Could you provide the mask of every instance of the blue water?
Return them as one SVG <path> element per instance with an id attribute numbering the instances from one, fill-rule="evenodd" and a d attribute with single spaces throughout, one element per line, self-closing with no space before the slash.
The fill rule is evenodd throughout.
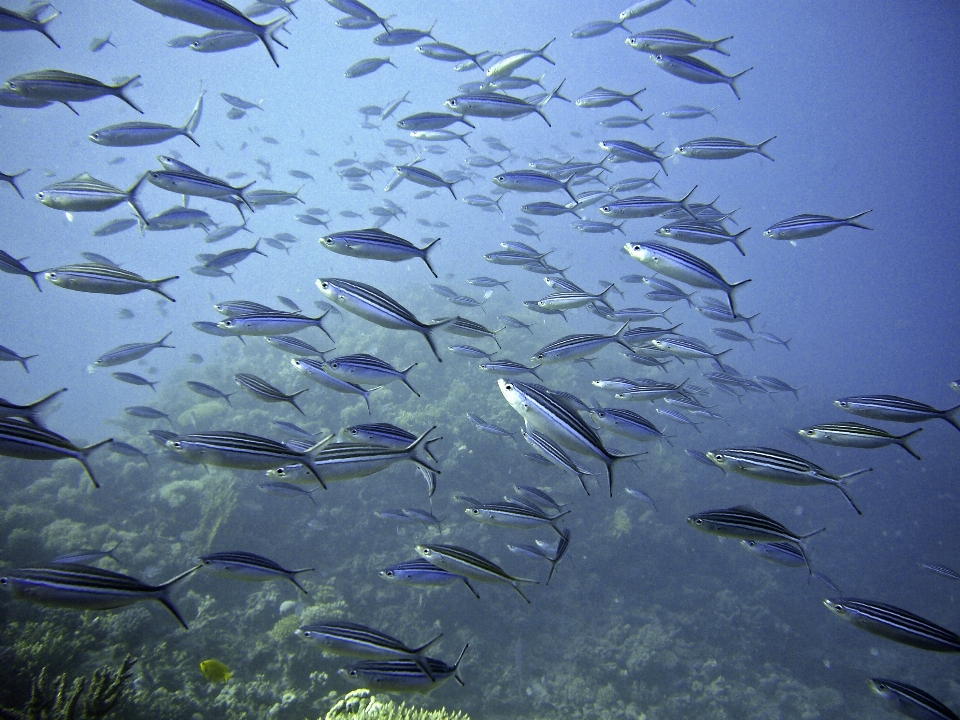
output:
<path id="1" fill-rule="evenodd" d="M 552 128 L 536 115 L 509 122 L 478 117 L 467 141 L 442 144 L 447 154 L 422 153 L 422 166 L 436 173 L 459 170 L 470 151 L 501 159 L 482 139 L 493 135 L 512 150 L 508 170 L 542 157 L 600 162 L 599 140 L 630 139 L 668 154 L 684 141 L 716 134 L 766 145 L 775 162 L 753 155 L 720 162 L 670 157 L 657 194 L 679 198 L 697 184 L 695 199 L 734 214 L 747 257 L 728 246 L 681 246 L 713 264 L 729 282 L 752 279 L 737 295 L 738 310 L 791 345 L 739 344 L 724 360 L 746 375 L 772 375 L 800 388 L 800 397 L 747 395 L 739 402 L 714 390 L 705 400 L 723 417 L 692 428 L 671 423 L 648 406 L 619 403 L 589 381 L 624 374 L 709 386 L 695 362 L 645 373 L 606 347 L 595 367 L 556 365 L 542 369 L 545 385 L 641 412 L 672 436 L 671 444 L 641 446 L 608 434 L 604 441 L 623 452 L 650 450 L 639 465 L 618 464 L 613 499 L 588 479 L 589 499 L 572 476 L 524 460 L 528 447 L 477 432 L 466 411 L 516 432 L 522 425 L 489 376 L 445 349 L 440 365 L 417 335 L 383 330 L 347 313 L 326 322 L 341 354 L 372 351 L 398 367 L 419 363 L 409 377 L 422 399 L 396 384 L 371 395 L 372 417 L 359 398 L 332 394 L 294 372 L 287 357 L 254 337 L 246 345 L 197 333 L 190 322 L 221 319 L 212 303 L 240 297 L 280 307 L 278 293 L 313 313 L 317 277 L 347 277 L 378 286 L 425 321 L 458 313 L 496 330 L 498 314 L 515 315 L 535 328 L 500 332 L 505 357 L 526 363 L 538 348 L 571 332 L 613 333 L 615 326 L 579 309 L 564 321 L 532 314 L 519 304 L 548 294 L 539 276 L 482 261 L 503 239 L 530 242 L 588 291 L 646 268 L 620 251 L 626 240 L 652 241 L 663 219 L 628 220 L 624 235 L 585 235 L 570 227 L 570 217 L 537 218 L 540 242 L 511 230 L 522 204 L 565 197 L 507 193 L 502 216 L 465 205 L 443 188 L 419 201 L 410 181 L 383 192 L 393 173 L 375 172 L 368 192 L 350 191 L 332 164 L 343 158 L 411 163 L 417 152 L 395 153 L 383 140 L 410 138 L 393 123 L 413 112 L 440 111 L 459 84 L 482 77 L 418 55 L 414 47 L 380 48 L 370 41 L 380 30 L 346 31 L 333 26 L 341 13 L 317 0 L 297 2 L 274 67 L 261 44 L 216 55 L 166 47 L 168 38 L 206 31 L 118 0 L 102 3 L 62 2 L 50 29 L 62 50 L 36 33 L 4 33 L 1 79 L 46 67 L 102 79 L 141 74 L 143 86 L 129 91 L 144 117 L 115 98 L 35 110 L 0 108 L 0 172 L 31 171 L 17 181 L 27 199 L 0 185 L 1 248 L 35 271 L 81 261 L 80 251 L 96 251 L 149 278 L 181 276 L 167 286 L 175 305 L 147 292 L 121 297 L 78 293 L 11 275 L 0 276 L 0 343 L 34 360 L 0 365 L 0 395 L 21 404 L 69 387 L 48 426 L 81 445 L 113 436 L 154 452 L 145 423 L 123 415 L 126 405 L 152 405 L 172 414 L 180 431 L 228 429 L 279 437 L 270 420 L 289 420 L 318 433 L 373 419 L 420 432 L 436 423 L 441 474 L 433 505 L 443 531 L 379 520 L 372 511 L 428 505 L 422 478 L 406 466 L 314 493 L 319 503 L 260 494 L 258 472 L 182 466 L 155 454 L 148 465 L 100 450 L 90 458 L 103 488 L 94 492 L 77 464 L 0 459 L 0 563 L 17 568 L 80 547 L 121 545 L 122 571 L 161 582 L 213 550 L 246 549 L 313 572 L 300 576 L 316 597 L 342 598 L 341 617 L 383 628 L 414 645 L 444 631 L 437 653 L 450 663 L 468 641 L 461 677 L 415 703 L 461 709 L 475 717 L 896 718 L 866 686 L 868 676 L 914 683 L 957 709 L 956 660 L 874 637 L 832 617 L 820 601 L 836 594 L 799 571 L 763 563 L 730 541 L 694 532 L 683 519 L 694 512 L 748 503 L 800 533 L 829 528 L 808 543 L 813 566 L 850 595 L 897 605 L 957 631 L 957 587 L 917 565 L 935 561 L 958 569 L 956 469 L 960 436 L 938 419 L 911 441 L 923 462 L 894 447 L 868 451 L 802 445 L 779 430 L 853 419 L 831 405 L 838 396 L 887 393 L 947 408 L 960 402 L 948 384 L 960 377 L 957 178 L 960 47 L 957 4 L 675 2 L 628 25 L 632 31 L 671 27 L 727 41 L 731 57 L 700 53 L 729 75 L 753 67 L 737 83 L 742 101 L 723 85 L 696 85 L 665 73 L 625 43 L 622 29 L 592 40 L 572 39 L 571 29 L 625 9 L 611 2 L 386 2 L 374 8 L 400 27 L 434 28 L 436 38 L 473 52 L 536 48 L 556 36 L 546 55 L 518 70 L 573 100 L 596 86 L 635 92 L 654 129 L 608 130 L 598 121 L 636 108 L 583 109 L 555 99 L 544 108 Z M 350 685 L 335 674 L 344 665 L 289 635 L 270 639 L 283 600 L 301 600 L 290 583 L 236 584 L 199 574 L 172 593 L 193 628 L 186 633 L 157 605 L 100 614 L 50 609 L 4 598 L 0 603 L 6 659 L 17 672 L 0 704 L 14 706 L 43 664 L 73 677 L 132 653 L 140 657 L 138 693 L 125 708 L 157 713 L 165 692 L 202 717 L 264 717 L 277 702 L 279 717 L 321 716 Z M 96 238 L 91 231 L 130 208 L 68 216 L 35 200 L 41 188 L 84 172 L 124 189 L 170 153 L 215 176 L 245 172 L 235 183 L 300 191 L 305 205 L 266 207 L 249 216 L 249 230 L 209 247 L 199 229 Z M 544 579 L 548 567 L 510 554 L 505 544 L 555 539 L 553 531 L 516 531 L 474 524 L 451 495 L 460 492 L 485 500 L 511 494 L 513 483 L 540 484 L 571 505 L 572 548 L 548 587 L 528 587 L 530 607 L 507 586 L 479 584 L 479 603 L 460 585 L 424 592 L 383 583 L 376 571 L 414 556 L 417 542 L 451 542 L 481 552 L 518 576 Z M 835 490 L 767 484 L 698 465 L 684 451 L 762 444 L 802 455 L 836 473 L 874 467 L 849 487 L 864 516 L 858 518 Z M 368 227 L 385 197 L 407 212 L 384 229 L 417 243 L 443 237 L 431 255 L 439 280 L 418 260 L 395 265 L 334 255 L 316 245 L 321 230 L 293 219 L 308 206 L 331 211 L 330 231 Z M 197 148 L 182 137 L 150 148 L 107 148 L 86 139 L 98 127 L 140 119 L 180 126 L 205 91 Z M 184 380 L 201 380 L 231 393 L 237 372 L 254 372 L 289 393 L 302 389 L 306 419 L 288 405 L 265 405 L 245 394 L 210 402 L 183 388 Z M 283 231 L 301 239 L 287 254 L 270 247 L 239 265 L 233 282 L 190 274 L 195 254 L 242 246 Z M 156 340 L 172 329 L 175 347 L 120 368 L 159 381 L 158 393 L 120 383 L 89 363 L 118 344 Z M 848 228 L 794 244 L 764 239 L 763 229 L 800 212 L 847 216 L 870 209 L 863 230 Z M 452 306 L 427 287 L 437 281 L 480 300 L 466 279 L 479 274 L 510 280 L 511 293 L 496 288 L 482 311 Z M 229 664 L 241 689 L 226 699 L 199 674 L 198 663 L 210 656 Z M 726 350 L 701 315 L 678 303 L 668 314 L 683 332 Z M 388 105 L 409 90 L 410 101 L 375 129 L 362 128 L 361 105 Z M 682 103 L 715 107 L 718 120 L 670 121 L 659 113 Z M 342 73 L 360 58 L 388 56 L 396 65 L 350 81 Z M 645 299 L 646 286 L 620 284 L 614 307 L 666 307 Z M 147 184 L 139 197 L 151 215 L 180 202 L 178 197 Z M 455 186 L 457 196 L 495 193 L 493 168 Z M 605 182 L 654 174 L 656 165 L 612 165 Z M 230 120 L 221 91 L 263 104 Z M 222 225 L 240 221 L 229 205 L 194 199 Z M 656 500 L 659 513 L 621 491 L 638 487 Z M 437 333 L 437 345 L 494 343 Z M 89 40 L 110 33 L 116 45 L 91 54 Z M 330 345 L 317 329 L 300 335 L 321 349 Z M 900 435 L 913 426 L 864 420 Z M 311 173 L 316 182 L 288 176 L 292 168 Z M 29 654 L 15 639 L 40 638 Z M 602 479 L 602 465 L 576 456 Z"/>

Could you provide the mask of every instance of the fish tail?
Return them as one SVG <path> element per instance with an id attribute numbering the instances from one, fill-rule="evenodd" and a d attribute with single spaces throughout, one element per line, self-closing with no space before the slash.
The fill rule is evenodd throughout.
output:
<path id="1" fill-rule="evenodd" d="M 653 128 L 649 121 L 653 118 L 653 113 L 646 118 L 640 120 L 640 124 L 643 124 L 652 130 Z"/>
<path id="2" fill-rule="evenodd" d="M 27 413 L 35 424 L 40 425 L 41 423 L 37 419 L 42 412 L 45 412 L 54 399 L 67 390 L 67 388 L 62 388 L 27 406 Z"/>
<path id="3" fill-rule="evenodd" d="M 849 226 L 865 229 L 871 230 L 873 229 L 855 221 L 859 218 L 873 211 L 872 209 L 860 213 L 850 217 L 845 220 Z"/>
<path id="4" fill-rule="evenodd" d="M 431 451 L 429 446 L 433 443 L 439 441 L 443 439 L 442 437 L 438 437 L 429 440 L 425 442 L 423 446 L 424 450 L 431 459 L 435 462 L 437 462 L 437 458 Z"/>
<path id="5" fill-rule="evenodd" d="M 769 160 L 773 161 L 776 160 L 762 149 L 768 143 L 777 138 L 776 135 L 760 143 L 756 147 L 756 152 Z"/>
<path id="6" fill-rule="evenodd" d="M 543 59 L 547 62 L 552 65 L 556 65 L 556 63 L 551 59 L 544 54 L 546 50 L 557 38 L 553 38 L 543 46 L 537 51 L 537 55 Z"/>
<path id="7" fill-rule="evenodd" d="M 687 202 L 693 194 L 697 189 L 699 185 L 695 185 L 679 202 L 681 206 L 688 214 L 692 218 L 696 221 L 697 217 L 695 213 L 691 210 Z M 659 185 L 656 186 L 660 187 Z"/>
<path id="8" fill-rule="evenodd" d="M 750 67 L 741 72 L 736 74 L 730 78 L 728 83 L 738 100 L 742 99 L 740 95 L 736 85 L 736 80 L 741 76 L 749 71 L 753 69 L 753 67 Z"/>
<path id="9" fill-rule="evenodd" d="M 295 398 L 303 393 L 308 392 L 309 388 L 304 389 L 296 392 L 289 396 L 288 401 L 303 415 L 305 415 L 304 411 L 299 407 L 295 401 Z"/>
<path id="10" fill-rule="evenodd" d="M 92 469 L 88 462 L 87 456 L 94 450 L 102 446 L 113 442 L 113 437 L 80 449 L 80 456 L 76 458 L 83 466 L 95 488 L 99 488 L 101 486 L 96 479 Z"/>
<path id="11" fill-rule="evenodd" d="M 909 446 L 907 442 L 908 439 L 922 431 L 923 427 L 916 429 L 897 438 L 897 444 L 918 460 L 922 460 L 922 457 Z"/>
<path id="12" fill-rule="evenodd" d="M 259 25 L 257 33 L 260 39 L 275 65 L 279 69 L 279 64 L 272 43 L 285 47 L 281 42 L 276 39 L 274 33 L 282 27 L 289 19 L 288 15 L 266 25 Z"/>
<path id="13" fill-rule="evenodd" d="M 302 592 L 305 594 L 309 594 L 307 590 L 300 585 L 295 576 L 298 574 L 306 572 L 314 571 L 316 568 L 305 568 L 303 569 L 295 570 L 291 571 L 288 577 L 293 584 Z"/>
<path id="14" fill-rule="evenodd" d="M 943 418 L 957 429 L 960 430 L 960 422 L 958 422 L 958 414 L 960 414 L 960 405 L 943 412 Z"/>
<path id="15" fill-rule="evenodd" d="M 179 279 L 179 276 L 170 276 L 153 282 L 150 289 L 172 302 L 176 302 L 174 298 L 166 293 L 162 288 L 163 284 L 173 280 Z"/>
<path id="16" fill-rule="evenodd" d="M 432 331 L 446 327 L 455 323 L 458 317 L 453 317 L 431 324 L 425 325 L 424 327 L 423 334 L 435 356 L 440 363 L 442 361 L 432 337 Z"/>
<path id="17" fill-rule="evenodd" d="M 739 238 L 752 228 L 748 227 L 742 231 L 733 235 L 730 241 L 738 250 L 742 256 L 745 256 L 745 252 L 739 242 Z M 752 330 L 752 326 L 750 329 Z"/>
<path id="18" fill-rule="evenodd" d="M 37 30 L 50 40 L 58 49 L 62 46 L 52 37 L 46 25 L 58 17 L 62 13 L 58 10 L 55 10 L 54 14 L 40 21 L 39 16 L 48 9 L 52 7 L 49 3 L 45 3 L 37 7 L 31 19 L 38 24 Z"/>
<path id="19" fill-rule="evenodd" d="M 630 96 L 630 102 L 640 111 L 644 110 L 637 101 L 636 97 L 638 95 L 646 90 L 646 88 L 643 88 Z"/>
<path id="20" fill-rule="evenodd" d="M 35 353 L 34 355 L 27 356 L 19 358 L 18 361 L 23 367 L 25 371 L 29 374 L 29 369 L 26 361 L 33 358 L 38 357 Z"/>
<path id="21" fill-rule="evenodd" d="M 142 110 L 128 97 L 125 95 L 124 90 L 137 81 L 141 79 L 141 75 L 137 75 L 118 85 L 112 87 L 113 93 L 115 95 L 126 103 L 140 114 L 144 114 Z"/>
<path id="22" fill-rule="evenodd" d="M 412 650 L 412 654 L 420 654 L 435 643 L 441 638 L 443 637 L 443 633 L 441 633 L 426 643 L 419 647 Z"/>
<path id="23" fill-rule="evenodd" d="M 169 597 L 169 589 L 174 585 L 192 574 L 203 566 L 199 564 L 180 574 L 157 587 L 158 593 L 156 599 L 168 609 L 185 629 L 189 629 L 187 624 Z"/>
<path id="24" fill-rule="evenodd" d="M 734 304 L 734 292 L 741 287 L 746 284 L 752 282 L 752 278 L 733 284 L 729 286 L 728 297 L 731 311 L 735 316 L 737 313 Z"/>
<path id="25" fill-rule="evenodd" d="M 421 397 L 420 393 L 414 388 L 408 380 L 406 376 L 412 368 L 416 367 L 418 363 L 415 362 L 409 366 L 405 369 L 400 371 L 402 381 L 417 397 Z"/>
<path id="26" fill-rule="evenodd" d="M 852 508 L 859 514 L 857 515 L 862 515 L 862 512 L 855 503 L 843 485 L 838 483 L 836 486 L 838 488 Z"/>
<path id="27" fill-rule="evenodd" d="M 29 168 L 18 173 L 13 174 L 6 177 L 6 181 L 11 185 L 22 199 L 24 199 L 24 195 L 18 185 L 16 184 L 15 179 L 29 172 Z"/>
<path id="28" fill-rule="evenodd" d="M 176 348 L 173 346 L 164 345 L 163 343 L 172 335 L 172 330 L 164 336 L 156 343 L 156 347 L 162 347 L 172 349 Z"/>
<path id="29" fill-rule="evenodd" d="M 822 528 L 803 535 L 798 536 L 800 541 L 802 541 L 826 531 L 826 527 L 822 527 Z"/>
<path id="30" fill-rule="evenodd" d="M 436 429 L 436 425 L 434 425 L 418 437 L 405 448 L 405 451 L 411 455 L 411 459 L 417 464 L 436 473 L 440 473 L 439 470 L 419 460 L 416 456 L 417 450 L 422 446 L 426 451 L 426 446 L 430 441 L 426 441 L 427 436 Z M 428 450 L 428 454 L 433 458 L 434 457 Z M 441 439 L 437 437 L 435 440 Z"/>
<path id="31" fill-rule="evenodd" d="M 710 48 L 711 49 L 719 53 L 729 57 L 730 53 L 726 49 L 721 47 L 721 44 L 728 40 L 732 40 L 734 36 L 728 36 L 713 42 Z"/>

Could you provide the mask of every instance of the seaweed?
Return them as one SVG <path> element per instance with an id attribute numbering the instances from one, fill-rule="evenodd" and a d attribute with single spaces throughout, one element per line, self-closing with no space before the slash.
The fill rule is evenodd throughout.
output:
<path id="1" fill-rule="evenodd" d="M 65 672 L 48 681 L 47 666 L 43 667 L 32 683 L 31 696 L 21 711 L 0 707 L 0 720 L 89 720 L 106 717 L 122 698 L 125 685 L 131 676 L 131 668 L 138 660 L 128 654 L 114 674 L 108 667 L 95 671 L 85 695 L 84 690 L 88 687 L 86 678 L 78 677 L 68 686 Z M 79 707 L 81 714 L 77 714 Z"/>

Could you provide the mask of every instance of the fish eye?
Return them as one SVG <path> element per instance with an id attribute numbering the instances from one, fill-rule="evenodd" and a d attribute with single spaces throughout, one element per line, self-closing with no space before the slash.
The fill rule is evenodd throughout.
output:
<path id="1" fill-rule="evenodd" d="M 703 520 L 699 518 L 695 518 L 694 523 L 697 525 L 701 525 L 703 524 Z"/>
<path id="2" fill-rule="evenodd" d="M 601 212 L 606 213 L 610 212 L 611 208 L 612 207 L 608 205 L 600 208 Z"/>
<path id="3" fill-rule="evenodd" d="M 183 444 L 179 441 L 172 441 L 172 446 L 176 449 L 181 449 L 182 445 Z"/>
<path id="4" fill-rule="evenodd" d="M 383 574 L 387 577 L 392 577 L 395 575 L 394 571 L 390 570 L 386 570 Z"/>
<path id="5" fill-rule="evenodd" d="M 38 192 L 36 196 L 39 199 L 37 200 L 42 200 L 44 196 L 44 192 Z"/>
<path id="6" fill-rule="evenodd" d="M 0 585 L 4 585 L 4 586 L 8 584 L 8 578 L 4 577 L 0 578 Z"/>
<path id="7" fill-rule="evenodd" d="M 601 411 L 599 411 L 595 413 L 598 418 L 602 418 L 606 417 L 606 413 Z"/>
<path id="8" fill-rule="evenodd" d="M 339 367 L 339 363 L 335 362 L 333 362 L 329 364 L 330 367 L 335 369 Z"/>
<path id="9" fill-rule="evenodd" d="M 232 321 L 230 320 L 224 320 L 226 321 L 222 321 L 222 323 L 224 326 L 225 327 L 232 327 L 233 325 Z"/>
<path id="10" fill-rule="evenodd" d="M 99 139 L 100 135 L 98 132 L 96 132 L 91 134 L 91 138 L 95 140 L 98 139 Z"/>
<path id="11" fill-rule="evenodd" d="M 844 401 L 838 401 L 838 403 L 836 403 L 840 406 L 838 407 L 845 408 L 848 406 L 848 403 Z"/>
<path id="12" fill-rule="evenodd" d="M 543 360 L 545 357 L 545 355 L 543 354 L 539 354 L 536 356 L 538 360 Z"/>
<path id="13" fill-rule="evenodd" d="M 151 173 L 151 178 L 156 179 L 160 177 L 160 176 L 158 172 L 155 172 Z"/>
<path id="14" fill-rule="evenodd" d="M 212 561 L 211 561 L 208 559 L 204 560 L 202 560 L 202 564 L 205 565 L 211 565 Z"/>

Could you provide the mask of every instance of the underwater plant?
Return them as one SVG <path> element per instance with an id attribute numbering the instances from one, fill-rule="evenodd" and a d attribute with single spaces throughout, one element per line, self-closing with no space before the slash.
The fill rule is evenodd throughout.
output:
<path id="1" fill-rule="evenodd" d="M 43 667 L 31 685 L 31 696 L 21 711 L 0 707 L 0 720 L 89 720 L 106 717 L 123 696 L 125 684 L 131 677 L 131 668 L 138 660 L 127 654 L 115 674 L 108 667 L 95 671 L 85 695 L 84 691 L 87 687 L 87 678 L 77 677 L 68 688 L 66 680 L 66 673 L 60 674 L 48 682 L 47 667 Z"/>
<path id="2" fill-rule="evenodd" d="M 397 704 L 390 700 L 380 700 L 366 689 L 358 689 L 348 693 L 338 700 L 326 714 L 323 720 L 353 720 L 358 717 L 367 720 L 470 720 L 469 715 L 459 711 L 450 711 L 444 708 L 433 710 L 411 707 L 403 703 Z"/>

